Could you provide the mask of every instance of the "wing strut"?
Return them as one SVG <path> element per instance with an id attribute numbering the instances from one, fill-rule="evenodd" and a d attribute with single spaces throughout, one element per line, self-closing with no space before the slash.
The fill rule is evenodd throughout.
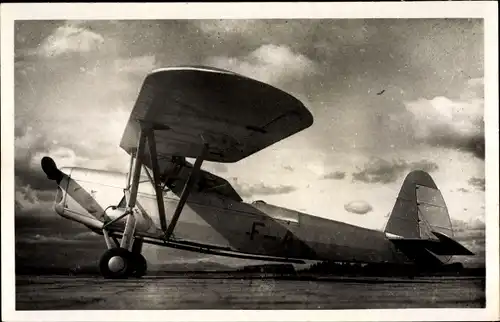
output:
<path id="1" fill-rule="evenodd" d="M 167 226 L 166 216 L 163 198 L 163 191 L 160 180 L 160 172 L 158 162 L 154 129 L 148 129 L 147 136 L 151 161 L 155 191 L 160 219 L 161 228 L 164 233 L 164 239 L 167 240 L 171 237 L 181 213 L 192 189 L 198 178 L 199 171 L 209 146 L 204 141 L 202 136 L 201 138 L 203 144 L 199 155 L 197 158 L 180 196 L 179 202 L 173 215 L 171 221 Z"/>
<path id="2" fill-rule="evenodd" d="M 161 227 L 161 228 L 164 233 L 167 229 L 166 215 L 165 210 L 163 198 L 163 190 L 161 186 L 158 161 L 156 147 L 156 143 L 155 139 L 154 130 L 151 130 L 148 134 L 148 142 L 151 162 L 153 173 L 153 178 L 159 214 Z M 147 171 L 148 175 L 149 177 L 149 173 Z"/>
<path id="3" fill-rule="evenodd" d="M 127 179 L 125 193 L 127 203 L 126 210 L 122 215 L 103 226 L 103 231 L 111 224 L 126 216 L 127 218 L 125 228 L 121 241 L 120 247 L 130 250 L 134 237 L 136 222 L 134 214 L 142 165 L 142 160 L 145 152 L 146 140 L 148 144 L 153 176 L 145 169 L 150 181 L 154 185 L 161 225 L 165 241 L 169 240 L 174 230 L 181 213 L 192 189 L 198 178 L 199 171 L 203 162 L 208 149 L 208 144 L 201 138 L 203 143 L 201 151 L 194 164 L 190 174 L 183 189 L 177 206 L 168 227 L 167 223 L 163 197 L 163 190 L 161 185 L 160 176 L 154 131 L 153 127 L 141 123 L 136 152 L 131 154 L 130 170 Z"/>
<path id="4" fill-rule="evenodd" d="M 204 141 L 201 151 L 194 164 L 190 174 L 185 185 L 181 194 L 180 199 L 173 216 L 171 221 L 165 233 L 165 239 L 168 240 L 171 236 L 181 213 L 194 184 L 195 184 L 198 178 L 199 171 L 203 162 L 206 153 L 208 149 L 208 145 Z"/>

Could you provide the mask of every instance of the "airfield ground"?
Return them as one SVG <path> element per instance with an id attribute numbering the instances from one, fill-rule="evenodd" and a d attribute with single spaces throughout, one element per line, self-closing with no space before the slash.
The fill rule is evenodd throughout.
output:
<path id="1" fill-rule="evenodd" d="M 99 277 L 71 276 L 39 276 L 17 275 L 16 280 L 16 310 L 75 310 L 88 309 L 92 310 L 149 309 L 161 310 L 166 309 L 359 309 L 382 308 L 480 308 L 485 306 L 485 277 L 440 277 L 410 279 L 352 278 L 332 277 L 317 279 L 246 278 L 211 275 L 196 275 L 188 276 L 177 274 L 163 276 L 149 276 L 139 279 L 117 280 L 105 280 Z"/>

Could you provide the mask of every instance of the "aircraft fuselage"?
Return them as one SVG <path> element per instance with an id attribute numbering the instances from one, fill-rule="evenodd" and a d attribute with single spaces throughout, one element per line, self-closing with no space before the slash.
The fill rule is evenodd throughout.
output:
<path id="1" fill-rule="evenodd" d="M 174 240 L 178 239 L 230 249 L 237 252 L 259 255 L 310 260 L 348 261 L 385 263 L 402 263 L 409 262 L 408 258 L 399 253 L 383 232 L 355 226 L 260 202 L 248 203 L 235 201 L 215 193 L 193 190 L 182 212 L 173 234 Z M 126 174 L 78 168 L 62 168 L 66 175 L 60 183 L 55 209 L 62 216 L 79 222 L 97 231 L 101 229 L 104 222 L 118 217 L 125 211 L 124 194 Z M 161 228 L 155 190 L 149 179 L 144 176 L 140 181 L 137 198 L 135 235 L 161 240 L 163 235 Z M 163 200 L 166 212 L 167 223 L 171 219 L 179 200 L 178 194 L 169 189 L 164 192 Z M 110 227 L 111 231 L 123 231 L 126 219 L 121 219 Z M 114 210 L 108 206 L 118 206 Z"/>

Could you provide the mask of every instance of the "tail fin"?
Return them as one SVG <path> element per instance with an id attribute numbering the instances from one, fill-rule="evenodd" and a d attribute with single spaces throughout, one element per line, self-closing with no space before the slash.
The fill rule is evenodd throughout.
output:
<path id="1" fill-rule="evenodd" d="M 415 261 L 428 263 L 433 262 L 439 263 L 448 262 L 452 255 L 474 255 L 471 252 L 453 239 L 453 230 L 447 207 L 442 194 L 429 174 L 420 170 L 409 172 L 404 181 L 386 226 L 385 231 L 387 237 L 406 255 Z"/>

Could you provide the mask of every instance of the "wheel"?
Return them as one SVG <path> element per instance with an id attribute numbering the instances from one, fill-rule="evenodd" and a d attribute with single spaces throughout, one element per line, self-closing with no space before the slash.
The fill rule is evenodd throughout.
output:
<path id="1" fill-rule="evenodd" d="M 122 248 L 113 248 L 106 251 L 101 257 L 99 265 L 100 271 L 103 277 L 113 279 L 126 278 L 130 275 L 134 268 L 133 264 L 134 262 L 132 253 L 126 249 Z"/>
<path id="2" fill-rule="evenodd" d="M 139 253 L 132 253 L 133 263 L 133 269 L 131 275 L 131 276 L 139 278 L 145 275 L 147 270 L 147 262 L 143 255 Z"/>

